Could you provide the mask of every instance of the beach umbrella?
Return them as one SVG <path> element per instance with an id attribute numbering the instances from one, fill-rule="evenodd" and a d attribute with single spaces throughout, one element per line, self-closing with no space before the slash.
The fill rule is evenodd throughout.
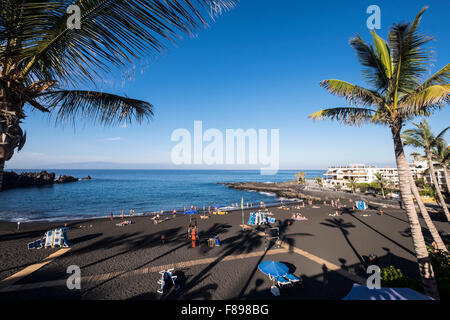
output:
<path id="1" fill-rule="evenodd" d="M 265 274 L 275 277 L 279 276 L 283 276 L 287 274 L 289 271 L 289 267 L 283 263 L 276 261 L 262 261 L 258 266 L 259 270 Z"/>
<path id="2" fill-rule="evenodd" d="M 183 213 L 186 214 L 196 214 L 199 212 L 195 210 L 190 210 Z"/>
<path id="3" fill-rule="evenodd" d="M 390 288 L 370 289 L 366 286 L 354 284 L 352 290 L 341 300 L 433 300 L 433 299 L 423 294 L 409 288 Z"/>

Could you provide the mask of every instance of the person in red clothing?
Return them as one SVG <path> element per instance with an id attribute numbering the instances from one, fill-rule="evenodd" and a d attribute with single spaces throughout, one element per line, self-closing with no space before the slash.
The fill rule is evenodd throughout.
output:
<path id="1" fill-rule="evenodd" d="M 191 234 L 192 248 L 195 248 L 196 244 L 196 228 L 197 227 L 193 226 L 191 228 Z"/>
<path id="2" fill-rule="evenodd" d="M 110 220 L 113 221 L 113 214 L 111 211 L 110 216 Z"/>

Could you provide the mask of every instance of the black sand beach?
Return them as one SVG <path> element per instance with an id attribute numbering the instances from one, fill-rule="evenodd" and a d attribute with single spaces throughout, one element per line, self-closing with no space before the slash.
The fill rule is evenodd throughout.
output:
<path id="1" fill-rule="evenodd" d="M 122 227 L 115 226 L 122 220 L 116 217 L 112 223 L 109 219 L 86 220 L 59 222 L 22 223 L 18 232 L 15 223 L 0 222 L 0 299 L 211 299 L 340 299 L 348 293 L 355 281 L 367 278 L 365 271 L 370 253 L 378 256 L 378 266 L 394 265 L 413 278 L 418 275 L 406 214 L 401 210 L 386 208 L 381 217 L 375 209 L 362 212 L 343 209 L 340 217 L 329 216 L 336 208 L 319 204 L 295 210 L 295 205 L 289 205 L 290 209 L 269 208 L 277 220 L 274 226 L 279 227 L 285 246 L 264 251 L 264 239 L 255 232 L 241 229 L 241 211 L 231 212 L 227 215 L 211 215 L 209 219 L 202 219 L 197 215 L 200 240 L 196 248 L 192 248 L 186 234 L 190 217 L 182 214 L 156 225 L 149 216 L 125 218 L 134 222 L 130 225 Z M 48 229 L 64 226 L 65 222 L 69 228 L 68 235 L 71 245 L 70 250 L 34 272 L 7 285 L 4 280 L 30 265 L 38 263 L 59 249 L 27 250 L 27 243 L 40 238 Z M 275 260 L 285 262 L 294 274 L 304 279 L 302 284 L 291 288 L 282 288 L 280 298 L 270 294 L 271 280 L 257 269 L 259 263 L 265 260 Z M 181 288 L 177 291 L 170 289 L 162 295 L 157 292 L 160 275 L 157 271 L 174 266 Z M 70 290 L 66 288 L 67 268 L 70 264 L 81 267 L 81 290 Z M 440 215 L 433 214 L 438 229 L 448 244 L 450 228 Z M 222 246 L 211 248 L 207 247 L 207 238 L 219 236 Z M 290 221 L 291 214 L 300 212 L 309 219 L 305 221 Z M 248 222 L 249 212 L 246 208 L 244 222 Z M 165 243 L 161 242 L 161 235 L 165 235 Z"/>

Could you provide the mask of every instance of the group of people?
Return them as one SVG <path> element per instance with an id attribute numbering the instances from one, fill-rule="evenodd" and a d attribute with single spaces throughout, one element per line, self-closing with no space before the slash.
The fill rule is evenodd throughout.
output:
<path id="1" fill-rule="evenodd" d="M 110 220 L 112 221 L 114 220 L 114 216 L 112 210 L 110 213 Z M 131 209 L 130 212 L 130 216 L 134 216 L 135 211 L 133 210 L 135 209 Z M 125 217 L 124 213 L 124 210 L 122 210 L 122 214 L 121 217 L 123 221 Z"/>
<path id="2" fill-rule="evenodd" d="M 292 215 L 291 219 L 296 220 L 300 220 L 300 221 L 304 220 L 308 220 L 309 219 L 305 217 L 300 213 L 296 213 Z"/>
<path id="3" fill-rule="evenodd" d="M 332 198 L 331 202 L 331 206 L 339 209 L 343 206 L 342 205 L 339 197 L 338 199 L 334 200 Z"/>

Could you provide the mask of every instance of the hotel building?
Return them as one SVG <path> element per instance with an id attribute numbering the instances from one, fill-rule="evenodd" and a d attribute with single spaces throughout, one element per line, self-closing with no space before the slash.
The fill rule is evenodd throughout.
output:
<path id="1" fill-rule="evenodd" d="M 372 166 L 367 166 L 363 164 L 352 164 L 345 166 L 330 166 L 324 176 L 323 183 L 325 187 L 332 187 L 335 185 L 340 185 L 345 188 L 349 181 L 353 180 L 358 183 L 370 183 L 376 180 L 376 174 L 381 173 L 385 179 L 389 181 L 392 185 L 398 186 L 398 175 L 397 168 L 393 167 L 383 167 L 383 168 Z M 413 175 L 414 179 L 424 179 L 427 183 L 431 183 L 431 177 L 427 172 L 428 166 L 426 161 L 422 161 L 414 160 L 414 162 L 410 164 L 410 168 Z M 442 169 L 435 168 L 436 173 L 440 187 L 445 187 L 445 177 Z"/>

